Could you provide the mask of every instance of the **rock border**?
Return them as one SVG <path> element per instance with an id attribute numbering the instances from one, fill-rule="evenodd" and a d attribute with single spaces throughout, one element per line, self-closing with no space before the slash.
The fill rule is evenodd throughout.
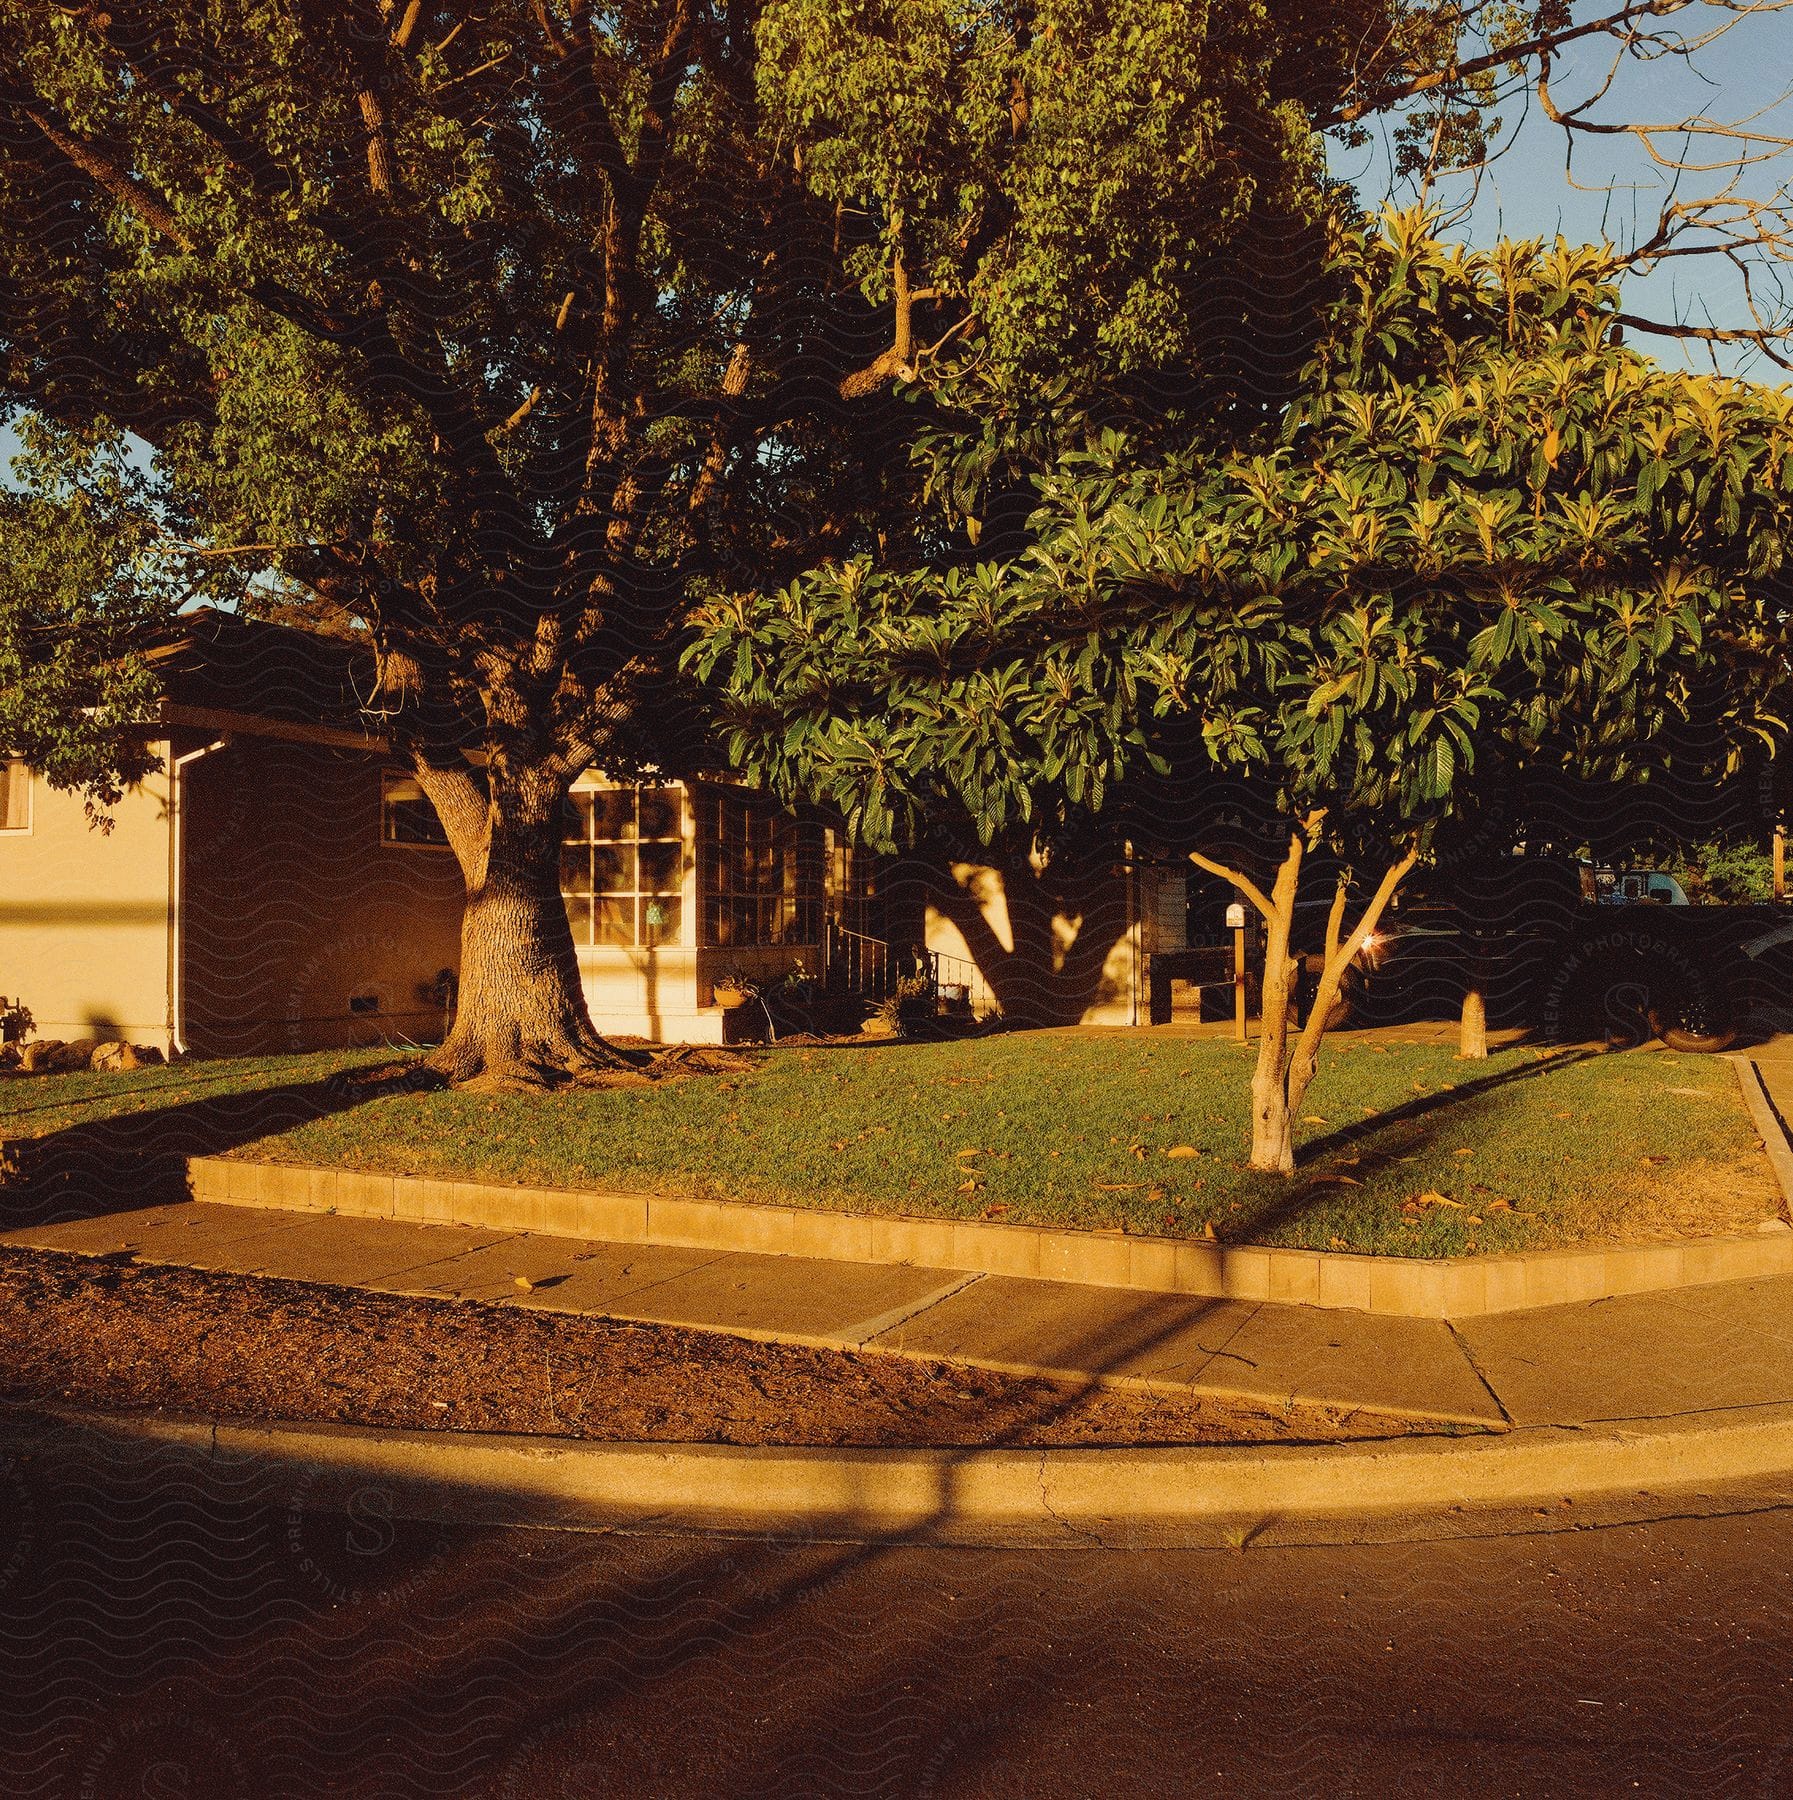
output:
<path id="1" fill-rule="evenodd" d="M 189 1158 L 189 1189 L 196 1200 L 539 1233 L 606 1241 L 920 1266 L 1199 1297 L 1344 1308 L 1403 1318 L 1457 1319 L 1793 1273 L 1793 1227 L 1783 1218 L 1747 1234 L 1655 1244 L 1427 1259 L 1261 1247 L 979 1221 L 946 1221 L 670 1195 L 520 1186 L 224 1158 Z M 1749 1058 L 1734 1057 L 1738 1080 L 1785 1194 L 1793 1200 L 1793 1157 Z"/>

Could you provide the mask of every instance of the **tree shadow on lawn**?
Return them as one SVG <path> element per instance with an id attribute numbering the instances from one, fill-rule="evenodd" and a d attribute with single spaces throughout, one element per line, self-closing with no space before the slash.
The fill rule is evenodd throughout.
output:
<path id="1" fill-rule="evenodd" d="M 183 1083 L 183 1097 L 171 1103 L 77 1122 L 35 1137 L 0 1140 L 0 1229 L 13 1229 L 143 1209 L 188 1199 L 187 1158 L 215 1155 L 410 1087 L 404 1080 L 356 1080 L 349 1070 L 312 1080 L 276 1082 L 253 1091 L 191 1096 Z M 45 1104 L 59 1111 L 116 1099 L 110 1090 Z"/>
<path id="2" fill-rule="evenodd" d="M 1518 1083 L 1549 1077 L 1609 1051 L 1578 1045 L 1456 1085 L 1450 1091 L 1425 1094 L 1363 1120 L 1327 1132 L 1303 1144 L 1298 1151 L 1296 1174 L 1270 1194 L 1263 1206 L 1235 1223 L 1242 1235 L 1231 1241 L 1261 1242 L 1264 1236 L 1296 1222 L 1310 1205 L 1323 1196 L 1336 1197 L 1330 1188 L 1316 1193 L 1314 1165 L 1362 1145 L 1354 1171 L 1363 1182 L 1388 1171 L 1399 1157 L 1409 1156 L 1433 1142 L 1442 1126 L 1455 1120 L 1459 1108 Z M 1417 1134 L 1407 1129 L 1417 1124 L 1422 1128 Z"/>

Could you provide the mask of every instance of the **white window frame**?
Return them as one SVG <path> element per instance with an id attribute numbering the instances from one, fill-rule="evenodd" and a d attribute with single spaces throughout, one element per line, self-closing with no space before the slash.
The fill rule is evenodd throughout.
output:
<path id="1" fill-rule="evenodd" d="M 576 786 L 569 798 L 576 808 L 579 798 L 629 794 L 635 830 L 624 836 L 600 838 L 592 835 L 576 838 L 562 834 L 562 854 L 571 849 L 627 845 L 634 853 L 635 879 L 629 888 L 601 889 L 569 889 L 561 882 L 576 950 L 587 956 L 603 952 L 667 951 L 688 946 L 692 905 L 690 890 L 694 858 L 692 838 L 692 796 L 682 782 L 670 781 L 613 782 L 601 780 Z M 674 888 L 645 888 L 637 854 L 641 845 L 667 846 L 678 845 L 678 880 Z M 677 806 L 677 834 L 643 838 L 638 833 L 643 792 L 671 795 Z M 633 941 L 622 943 L 597 941 L 596 910 L 604 900 L 629 900 L 633 925 Z M 642 922 L 645 906 L 659 900 L 672 900 L 679 909 L 679 924 L 675 934 L 649 943 L 643 936 Z M 575 921 L 573 908 L 582 902 L 589 910 L 584 931 Z"/>
<path id="2" fill-rule="evenodd" d="M 9 770 L 15 764 L 25 769 L 24 792 L 24 823 L 19 825 L 0 824 L 0 836 L 24 836 L 33 834 L 35 819 L 35 772 L 22 758 L 0 755 L 0 778 L 10 779 Z"/>

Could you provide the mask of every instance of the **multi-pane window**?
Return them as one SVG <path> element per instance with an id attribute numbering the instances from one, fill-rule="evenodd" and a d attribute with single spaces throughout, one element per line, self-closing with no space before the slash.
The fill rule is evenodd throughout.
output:
<path id="1" fill-rule="evenodd" d="M 381 838 L 385 845 L 447 847 L 448 839 L 439 817 L 413 776 L 389 771 L 382 774 Z"/>
<path id="2" fill-rule="evenodd" d="M 562 846 L 561 885 L 575 942 L 585 945 L 644 946 L 675 944 L 680 940 L 684 853 L 681 791 L 674 788 L 624 787 L 576 791 L 570 798 Z"/>
<path id="3" fill-rule="evenodd" d="M 700 839 L 704 845 L 704 943 L 713 946 L 753 946 L 815 941 L 802 935 L 797 893 L 797 859 L 791 818 L 732 793 L 708 794 L 702 804 Z"/>
<path id="4" fill-rule="evenodd" d="M 824 903 L 826 911 L 842 927 L 863 934 L 877 935 L 883 926 L 877 908 L 876 859 L 852 846 L 844 834 L 829 826 L 821 831 L 824 878 Z"/>
<path id="5" fill-rule="evenodd" d="M 27 831 L 30 827 L 31 777 L 28 765 L 20 759 L 0 759 L 0 831 Z"/>

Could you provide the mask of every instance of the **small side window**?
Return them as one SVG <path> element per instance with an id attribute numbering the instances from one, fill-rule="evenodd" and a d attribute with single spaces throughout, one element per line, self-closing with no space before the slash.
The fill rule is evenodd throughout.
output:
<path id="1" fill-rule="evenodd" d="M 30 831 L 32 824 L 32 781 L 30 769 L 24 761 L 16 758 L 0 759 L 0 831 L 24 833 Z"/>
<path id="2" fill-rule="evenodd" d="M 388 770 L 382 774 L 381 810 L 381 841 L 387 846 L 448 848 L 448 838 L 434 809 L 413 776 Z"/>

